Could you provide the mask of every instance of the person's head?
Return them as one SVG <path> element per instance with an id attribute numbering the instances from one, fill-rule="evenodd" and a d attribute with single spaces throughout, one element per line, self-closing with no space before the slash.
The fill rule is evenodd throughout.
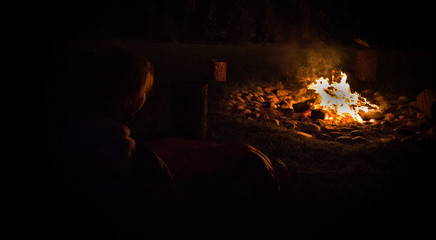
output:
<path id="1" fill-rule="evenodd" d="M 113 48 L 99 51 L 94 51 L 81 62 L 77 71 L 77 75 L 78 87 L 76 91 L 76 95 L 80 95 L 80 107 L 90 110 L 96 111 L 108 116 L 119 119 L 135 113 L 141 109 L 144 104 L 147 93 L 150 91 L 153 84 L 153 67 L 150 62 L 138 55 L 136 55 L 125 49 L 121 48 Z"/>

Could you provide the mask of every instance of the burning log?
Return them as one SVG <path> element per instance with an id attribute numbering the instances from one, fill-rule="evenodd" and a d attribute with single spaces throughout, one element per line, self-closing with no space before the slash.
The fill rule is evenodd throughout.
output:
<path id="1" fill-rule="evenodd" d="M 383 117 L 385 117 L 381 111 L 370 111 L 366 112 L 362 111 L 359 111 L 359 114 L 362 119 L 366 121 L 373 119 L 380 120 L 385 118 Z"/>
<path id="2" fill-rule="evenodd" d="M 172 135 L 183 138 L 201 140 L 205 139 L 207 131 L 207 106 L 208 84 L 192 83 L 181 83 L 173 86 L 171 93 L 171 104 L 169 129 Z"/>
<path id="3" fill-rule="evenodd" d="M 316 119 L 324 120 L 326 116 L 326 115 L 325 111 L 321 110 L 311 110 L 311 116 L 310 116 L 312 120 L 318 120 Z"/>
<path id="4" fill-rule="evenodd" d="M 295 112 L 299 113 L 309 111 L 312 107 L 313 104 L 315 100 L 307 100 L 305 101 L 293 104 L 294 113 Z"/>

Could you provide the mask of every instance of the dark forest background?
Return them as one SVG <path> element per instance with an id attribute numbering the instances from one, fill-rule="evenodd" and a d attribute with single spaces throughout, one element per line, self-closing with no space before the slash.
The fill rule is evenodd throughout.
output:
<path id="1" fill-rule="evenodd" d="M 45 19 L 45 25 L 50 33 L 52 40 L 98 40 L 111 38 L 124 39 L 134 39 L 151 41 L 208 42 L 260 42 L 309 44 L 320 41 L 345 45 L 352 44 L 355 37 L 366 41 L 372 46 L 382 46 L 408 48 L 415 48 L 430 44 L 432 9 L 431 2 L 422 1 L 328 0 L 193 0 L 128 0 L 124 1 L 106 0 L 104 1 L 60 1 L 46 6 L 40 17 Z"/>

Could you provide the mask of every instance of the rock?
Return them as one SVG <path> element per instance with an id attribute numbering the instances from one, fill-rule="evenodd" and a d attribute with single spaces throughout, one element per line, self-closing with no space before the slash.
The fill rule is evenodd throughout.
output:
<path id="1" fill-rule="evenodd" d="M 342 136 L 335 139 L 335 140 L 340 143 L 347 144 L 353 144 L 355 143 L 353 139 L 349 137 L 345 136 Z"/>
<path id="2" fill-rule="evenodd" d="M 380 126 L 384 128 L 380 130 L 386 129 L 385 130 L 388 128 L 391 128 L 392 126 L 392 121 L 381 121 Z M 389 132 L 391 131 L 389 130 L 388 130 Z"/>
<path id="3" fill-rule="evenodd" d="M 253 112 L 249 109 L 244 109 L 243 112 L 243 114 L 250 114 Z"/>
<path id="4" fill-rule="evenodd" d="M 353 138 L 355 137 L 359 137 L 358 136 L 366 138 L 366 135 L 362 132 L 358 130 L 353 130 L 355 131 L 350 132 L 349 136 Z"/>
<path id="5" fill-rule="evenodd" d="M 416 109 L 412 107 L 409 107 L 408 109 L 408 113 L 413 116 L 414 114 L 415 116 L 418 111 L 416 111 Z"/>
<path id="6" fill-rule="evenodd" d="M 347 134 L 351 133 L 354 129 L 355 130 L 354 128 L 346 127 L 342 127 L 341 126 L 340 131 L 344 133 L 349 133 Z"/>
<path id="7" fill-rule="evenodd" d="M 268 98 L 268 101 L 271 103 L 275 104 L 279 102 L 279 99 L 278 98 L 274 96 L 275 97 Z"/>
<path id="8" fill-rule="evenodd" d="M 277 109 L 278 108 L 276 104 L 274 103 L 270 103 L 269 107 L 270 105 L 270 109 Z"/>
<path id="9" fill-rule="evenodd" d="M 273 87 L 275 89 L 280 90 L 284 89 L 284 86 L 282 82 L 280 81 L 276 83 Z"/>
<path id="10" fill-rule="evenodd" d="M 318 120 L 313 120 L 313 123 L 321 127 L 323 131 L 325 128 L 324 129 L 325 124 L 324 120 L 320 119 L 316 119 Z"/>
<path id="11" fill-rule="evenodd" d="M 312 138 L 313 136 L 307 133 L 299 131 L 296 131 L 296 135 L 297 134 L 304 137 L 308 138 Z"/>
<path id="12" fill-rule="evenodd" d="M 338 129 L 336 125 L 326 124 L 324 124 L 324 128 L 329 131 L 331 132 L 332 131 L 337 131 L 337 129 Z"/>
<path id="13" fill-rule="evenodd" d="M 396 106 L 396 110 L 402 112 L 408 112 L 408 110 L 409 106 L 407 105 L 403 105 L 401 104 Z"/>
<path id="14" fill-rule="evenodd" d="M 292 117 L 297 120 L 301 120 L 306 119 L 309 115 L 310 117 L 311 111 L 311 110 L 306 111 L 302 112 L 295 112 L 295 109 L 294 111 L 294 115 L 293 113 Z"/>
<path id="15" fill-rule="evenodd" d="M 286 121 L 282 122 L 282 125 L 286 127 L 287 128 L 291 129 L 295 129 L 296 125 L 297 124 L 293 121 Z"/>
<path id="16" fill-rule="evenodd" d="M 248 116 L 247 117 L 254 119 L 256 119 L 260 117 L 260 113 L 250 113 L 246 115 Z"/>
<path id="17" fill-rule="evenodd" d="M 365 143 L 369 143 L 370 141 L 370 140 L 364 137 L 360 136 L 353 137 L 353 138 L 345 136 L 341 136 L 341 137 L 336 138 L 336 141 L 344 144 L 348 144 Z"/>
<path id="18" fill-rule="evenodd" d="M 237 110 L 244 110 L 245 109 L 245 105 L 239 104 L 241 105 L 237 105 L 236 109 L 237 107 Z"/>
<path id="19" fill-rule="evenodd" d="M 277 90 L 276 94 L 278 97 L 287 96 L 291 94 L 291 91 L 282 89 L 281 90 Z"/>
<path id="20" fill-rule="evenodd" d="M 412 128 L 419 128 L 420 124 L 421 123 L 416 122 L 418 121 L 411 120 L 409 119 L 405 125 Z"/>
<path id="21" fill-rule="evenodd" d="M 329 132 L 328 135 L 331 136 L 331 137 L 336 139 L 337 138 L 342 136 L 344 135 L 340 132 L 334 131 L 333 132 Z"/>
<path id="22" fill-rule="evenodd" d="M 280 99 L 282 100 L 291 102 L 293 98 L 291 95 L 286 95 L 288 96 L 281 96 Z"/>
<path id="23" fill-rule="evenodd" d="M 234 100 L 232 100 L 228 102 L 228 106 L 234 106 L 237 102 Z"/>
<path id="24" fill-rule="evenodd" d="M 382 96 L 380 92 L 376 91 L 378 92 L 375 92 L 373 93 L 373 97 L 376 98 L 380 96 Z"/>
<path id="25" fill-rule="evenodd" d="M 266 99 L 277 98 L 277 96 L 273 93 L 268 93 L 270 94 L 266 95 Z"/>
<path id="26" fill-rule="evenodd" d="M 307 122 L 299 122 L 298 121 L 297 126 L 302 132 L 308 133 L 314 135 L 314 134 L 318 134 L 321 130 L 320 126 L 317 125 L 313 123 Z"/>
<path id="27" fill-rule="evenodd" d="M 316 138 L 323 140 L 332 140 L 332 139 L 329 135 L 322 133 L 315 136 L 318 137 Z"/>
<path id="28" fill-rule="evenodd" d="M 263 104 L 257 101 L 251 101 L 252 109 L 259 108 L 262 106 L 263 106 Z"/>
<path id="29" fill-rule="evenodd" d="M 248 94 L 249 93 L 246 89 L 242 89 L 239 91 L 243 94 Z"/>
<path id="30" fill-rule="evenodd" d="M 413 107 L 418 108 L 417 103 L 416 101 L 412 101 L 408 103 L 408 105 Z"/>
<path id="31" fill-rule="evenodd" d="M 270 119 L 267 121 L 277 126 L 281 125 L 280 124 L 280 121 L 277 119 Z"/>
<path id="32" fill-rule="evenodd" d="M 288 119 L 292 118 L 294 113 L 292 109 L 288 108 L 284 108 L 282 107 L 279 109 L 282 116 L 286 118 L 290 118 Z M 290 121 L 292 121 L 291 119 Z"/>
<path id="33" fill-rule="evenodd" d="M 263 91 L 262 87 L 258 86 L 256 86 L 254 90 L 259 93 L 262 92 L 263 92 Z"/>
<path id="34" fill-rule="evenodd" d="M 386 113 L 384 119 L 382 120 L 387 121 L 393 121 L 395 119 L 395 115 L 392 113 Z"/>
<path id="35" fill-rule="evenodd" d="M 378 139 L 379 141 L 383 143 L 387 143 L 391 142 L 396 138 L 389 138 L 386 137 Z"/>
<path id="36" fill-rule="evenodd" d="M 429 126 L 426 124 L 428 123 L 427 121 L 414 119 L 409 119 L 405 125 L 406 126 L 407 126 L 413 129 L 417 130 L 421 130 Z"/>
<path id="37" fill-rule="evenodd" d="M 416 133 L 416 130 L 412 129 L 411 127 L 405 126 L 401 126 L 393 130 L 398 134 L 401 135 L 412 135 Z"/>
<path id="38" fill-rule="evenodd" d="M 266 87 L 262 90 L 266 93 L 273 93 L 271 92 L 275 89 L 272 87 Z"/>
<path id="39" fill-rule="evenodd" d="M 374 100 L 380 103 L 386 102 L 385 101 L 385 100 L 383 96 L 382 95 L 378 95 L 380 96 L 375 97 Z"/>
<path id="40" fill-rule="evenodd" d="M 325 119 L 326 114 L 325 113 L 323 110 L 311 110 L 311 116 L 310 114 L 311 119 L 316 120 L 321 119 L 321 120 Z"/>
<path id="41" fill-rule="evenodd" d="M 382 112 L 378 111 L 372 111 L 370 116 L 372 120 L 373 119 L 380 120 L 384 118 L 384 116 Z"/>
<path id="42" fill-rule="evenodd" d="M 425 134 L 428 136 L 435 136 L 435 127 L 431 127 L 433 128 L 428 129 Z"/>
<path id="43" fill-rule="evenodd" d="M 346 125 L 354 123 L 355 121 L 352 117 L 348 115 L 347 117 L 342 117 L 339 121 L 340 124 Z"/>
<path id="44" fill-rule="evenodd" d="M 285 109 L 291 109 L 293 110 L 292 104 L 289 103 L 285 101 L 283 101 L 279 103 L 280 107 L 280 108 Z"/>
<path id="45" fill-rule="evenodd" d="M 313 102 L 309 100 L 303 102 L 301 102 L 294 104 L 293 103 L 293 108 L 295 112 L 304 112 L 310 110 Z"/>
<path id="46" fill-rule="evenodd" d="M 258 97 L 257 100 L 258 102 L 263 103 L 265 102 L 265 99 L 262 97 Z"/>
<path id="47" fill-rule="evenodd" d="M 362 136 L 355 136 L 357 137 L 353 137 L 352 140 L 354 143 L 369 143 L 370 141 L 370 140 Z"/>
<path id="48" fill-rule="evenodd" d="M 385 116 L 384 116 L 382 112 L 378 111 L 371 111 L 367 112 L 359 111 L 360 118 L 361 116 L 363 120 L 380 119 L 384 119 Z"/>
<path id="49" fill-rule="evenodd" d="M 397 100 L 401 102 L 405 103 L 409 102 L 409 98 L 406 96 L 400 96 Z"/>

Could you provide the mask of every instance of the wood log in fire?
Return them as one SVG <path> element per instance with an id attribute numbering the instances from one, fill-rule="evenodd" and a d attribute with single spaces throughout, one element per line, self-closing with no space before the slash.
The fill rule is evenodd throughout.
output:
<path id="1" fill-rule="evenodd" d="M 312 106 L 315 101 L 314 99 L 310 99 L 312 100 L 308 100 L 301 102 L 300 102 L 293 104 L 293 105 L 294 112 L 301 113 L 299 112 L 304 112 L 310 110 L 311 110 Z"/>

